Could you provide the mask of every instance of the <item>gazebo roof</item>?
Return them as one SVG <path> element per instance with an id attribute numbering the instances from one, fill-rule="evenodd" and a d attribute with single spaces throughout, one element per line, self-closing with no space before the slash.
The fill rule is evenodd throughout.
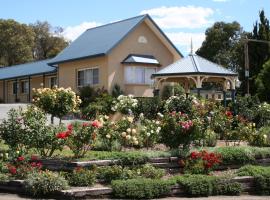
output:
<path id="1" fill-rule="evenodd" d="M 195 54 L 189 54 L 188 56 L 182 59 L 181 59 L 170 65 L 169 65 L 151 76 L 155 77 L 164 76 L 185 75 L 206 75 L 227 76 L 237 76 L 238 74 L 222 66 L 212 62 Z"/>

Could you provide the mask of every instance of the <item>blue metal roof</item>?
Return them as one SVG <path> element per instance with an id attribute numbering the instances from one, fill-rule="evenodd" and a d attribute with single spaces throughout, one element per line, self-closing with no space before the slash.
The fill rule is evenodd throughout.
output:
<path id="1" fill-rule="evenodd" d="M 133 30 L 142 22 L 147 18 L 156 26 L 161 33 L 175 49 L 179 53 L 182 57 L 182 55 L 155 23 L 148 14 L 139 16 L 112 23 L 88 29 L 53 59 L 49 64 L 52 65 L 74 60 L 78 60 L 78 59 L 95 57 L 99 56 L 103 56 L 107 54 L 118 44 Z"/>
<path id="2" fill-rule="evenodd" d="M 159 65 L 159 63 L 157 59 L 153 56 L 147 55 L 143 55 L 131 54 L 125 59 L 124 59 L 122 63 L 139 63 L 150 64 Z"/>
<path id="3" fill-rule="evenodd" d="M 156 76 L 175 75 L 179 75 L 184 74 L 182 75 L 189 74 L 209 74 L 218 75 L 233 76 L 237 76 L 238 74 L 222 66 L 212 62 L 195 54 L 191 54 L 185 58 L 181 59 L 170 65 L 166 67 L 154 74 L 153 73 L 154 78 Z"/>
<path id="4" fill-rule="evenodd" d="M 0 68 L 0 80 L 10 79 L 22 77 L 30 76 L 48 73 L 56 72 L 56 68 L 48 65 L 48 62 L 52 59 L 48 59 L 46 60 L 45 60 L 33 62 L 23 64 Z"/>
<path id="5" fill-rule="evenodd" d="M 104 25 L 93 28 L 87 30 L 80 36 L 75 40 L 66 48 L 51 61 L 51 64 L 55 64 L 76 59 L 89 57 L 93 56 L 104 55 L 106 54 L 116 45 L 135 27 L 141 22 L 145 19 L 146 15 L 139 16 L 124 20 Z"/>

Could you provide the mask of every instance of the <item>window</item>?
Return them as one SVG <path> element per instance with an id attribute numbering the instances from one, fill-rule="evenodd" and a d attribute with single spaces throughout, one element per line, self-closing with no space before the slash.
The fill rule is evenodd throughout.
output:
<path id="1" fill-rule="evenodd" d="M 50 77 L 49 81 L 50 80 L 49 82 L 50 86 L 50 88 L 56 87 L 54 86 L 57 86 L 57 78 L 55 77 Z"/>
<path id="2" fill-rule="evenodd" d="M 152 84 L 153 82 L 152 78 L 151 80 L 151 75 L 155 73 L 156 72 L 156 68 L 150 67 L 141 67 L 127 66 L 129 67 L 125 67 L 125 82 L 129 84 Z"/>
<path id="3" fill-rule="evenodd" d="M 13 94 L 17 94 L 17 93 L 19 89 L 19 85 L 17 81 L 15 81 L 15 83 L 14 81 L 12 85 L 13 87 Z"/>
<path id="4" fill-rule="evenodd" d="M 77 83 L 78 87 L 81 87 L 95 85 L 99 83 L 99 69 L 97 68 L 91 68 L 93 69 L 89 69 L 79 70 L 77 74 Z"/>
<path id="5" fill-rule="evenodd" d="M 22 81 L 21 84 L 21 93 L 28 93 L 29 91 L 29 82 L 27 81 Z"/>

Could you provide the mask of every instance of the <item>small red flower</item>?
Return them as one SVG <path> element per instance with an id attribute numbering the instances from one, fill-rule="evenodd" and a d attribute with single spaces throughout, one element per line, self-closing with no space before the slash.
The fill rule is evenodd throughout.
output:
<path id="1" fill-rule="evenodd" d="M 67 128 L 70 132 L 73 128 L 73 125 L 71 124 L 70 123 L 67 127 Z"/>
<path id="2" fill-rule="evenodd" d="M 65 132 L 61 132 L 59 133 L 55 136 L 59 139 L 64 139 L 69 135 Z"/>
<path id="3" fill-rule="evenodd" d="M 26 159 L 22 156 L 19 156 L 17 159 L 17 161 L 24 161 Z"/>
<path id="4" fill-rule="evenodd" d="M 31 167 L 36 167 L 37 163 L 36 162 L 32 162 L 31 165 Z"/>
<path id="5" fill-rule="evenodd" d="M 233 115 L 231 111 L 226 111 L 225 113 L 228 118 L 234 117 L 233 116 Z"/>
<path id="6" fill-rule="evenodd" d="M 97 120 L 95 120 L 91 122 L 91 125 L 96 128 L 99 128 L 103 125 Z"/>
<path id="7" fill-rule="evenodd" d="M 32 155 L 31 158 L 32 161 L 34 161 L 38 160 L 38 156 L 34 155 Z"/>
<path id="8" fill-rule="evenodd" d="M 9 172 L 13 175 L 17 173 L 17 170 L 15 166 L 9 166 L 8 168 Z"/>
<path id="9" fill-rule="evenodd" d="M 85 122 L 81 125 L 84 127 L 90 126 L 89 125 L 89 123 Z"/>
<path id="10" fill-rule="evenodd" d="M 40 162 L 36 163 L 36 167 L 40 169 L 41 167 L 42 169 L 42 164 L 43 163 Z"/>

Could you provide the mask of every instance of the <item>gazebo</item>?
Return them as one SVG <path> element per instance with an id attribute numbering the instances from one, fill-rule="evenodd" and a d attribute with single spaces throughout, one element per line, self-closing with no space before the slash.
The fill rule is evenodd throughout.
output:
<path id="1" fill-rule="evenodd" d="M 187 95 L 189 94 L 191 86 L 192 87 L 197 89 L 197 95 L 200 96 L 200 91 L 202 87 L 203 82 L 214 82 L 222 85 L 223 91 L 223 99 L 226 106 L 226 93 L 229 89 L 231 92 L 232 101 L 235 102 L 235 91 L 238 80 L 238 74 L 222 66 L 212 62 L 195 54 L 190 53 L 187 57 L 183 58 L 168 66 L 162 69 L 156 73 L 151 76 L 154 80 L 154 91 L 155 95 L 158 95 L 160 90 L 162 87 L 163 83 L 168 82 L 176 82 L 181 84 L 184 88 Z"/>

